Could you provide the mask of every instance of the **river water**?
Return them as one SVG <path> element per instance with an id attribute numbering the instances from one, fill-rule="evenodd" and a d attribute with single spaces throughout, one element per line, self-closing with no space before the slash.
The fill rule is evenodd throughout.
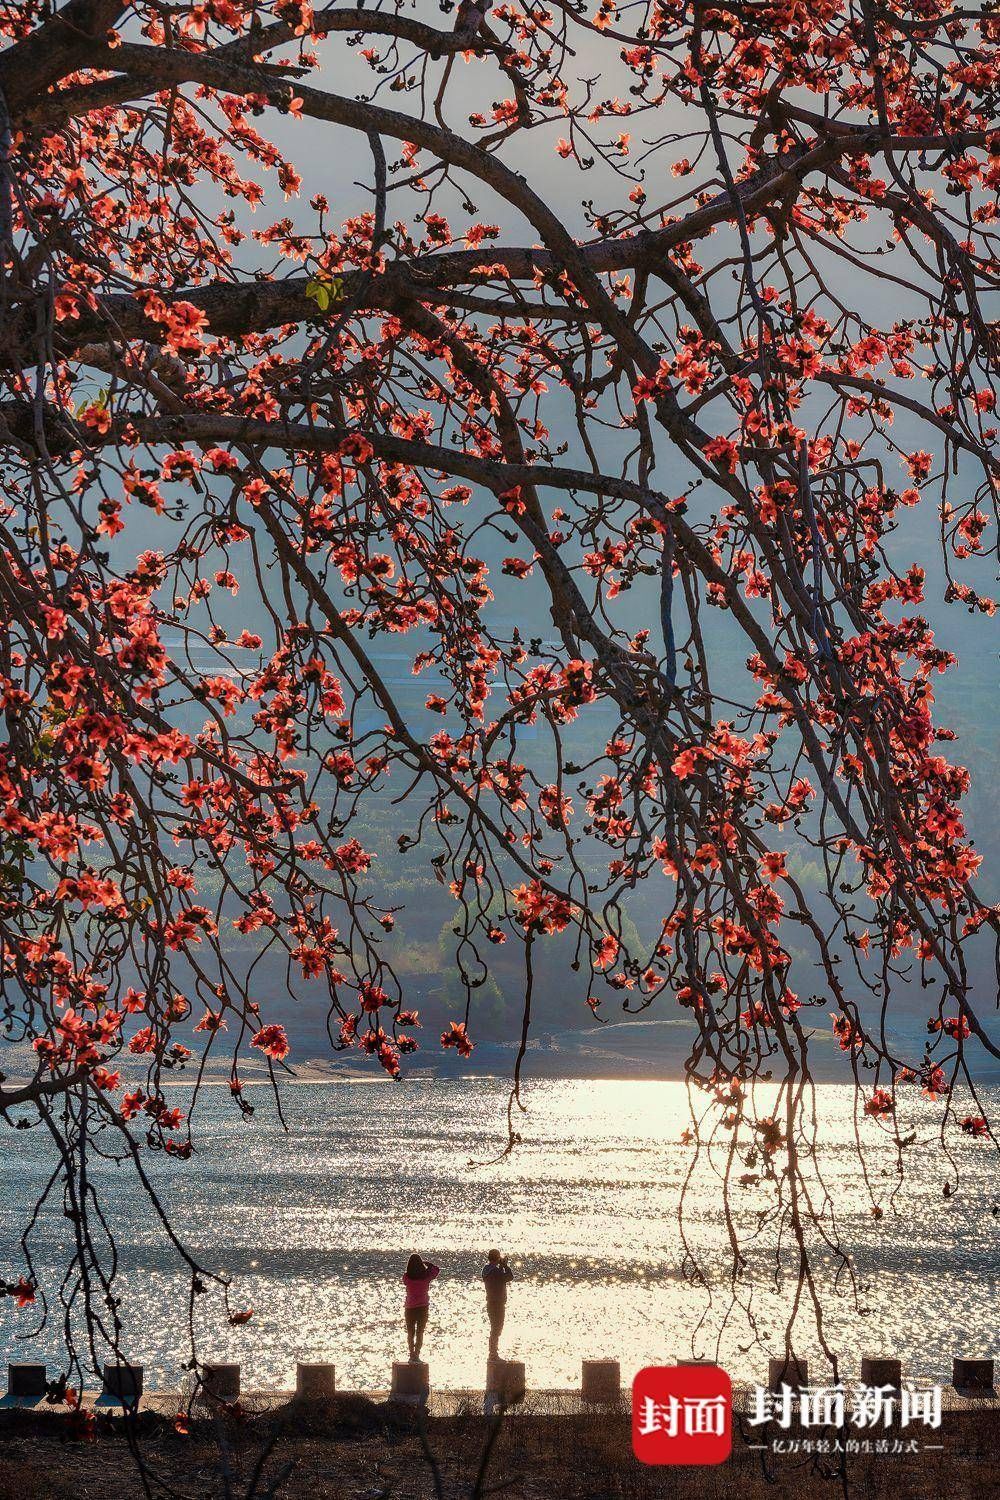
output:
<path id="1" fill-rule="evenodd" d="M 293 1085 L 284 1092 L 285 1133 L 262 1086 L 254 1119 L 242 1120 L 224 1088 L 207 1087 L 199 1103 L 198 1152 L 187 1164 L 154 1158 L 154 1175 L 178 1232 L 205 1265 L 234 1277 L 233 1309 L 254 1308 L 249 1324 L 232 1328 L 215 1298 L 198 1298 L 201 1352 L 242 1362 L 246 1389 L 292 1385 L 296 1358 L 333 1360 L 342 1387 L 385 1389 L 391 1359 L 402 1354 L 400 1273 L 413 1248 L 440 1265 L 425 1350 L 434 1380 L 442 1389 L 481 1385 L 487 1346 L 480 1267 L 493 1242 L 506 1248 L 516 1271 L 502 1352 L 524 1358 L 534 1388 L 575 1385 L 581 1357 L 618 1357 L 627 1378 L 643 1365 L 699 1355 L 718 1357 L 735 1379 L 757 1379 L 782 1344 L 796 1279 L 776 1275 L 775 1226 L 759 1218 L 774 1199 L 759 1182 L 732 1189 L 738 1229 L 757 1238 L 737 1292 L 755 1320 L 732 1300 L 729 1251 L 719 1179 L 725 1148 L 695 1165 L 683 1222 L 687 1244 L 706 1279 L 701 1284 L 686 1265 L 676 1206 L 695 1153 L 680 1138 L 690 1121 L 687 1091 L 679 1082 L 541 1081 L 526 1090 L 521 1145 L 504 1159 L 507 1086 L 500 1078 Z M 947 1378 L 953 1353 L 993 1353 L 1000 1286 L 1000 1176 L 991 1144 L 956 1135 L 948 1163 L 936 1139 L 942 1106 L 913 1096 L 904 1127 L 916 1132 L 900 1187 L 894 1147 L 874 1121 L 862 1120 L 868 1186 L 858 1164 L 852 1089 L 829 1084 L 816 1089 L 818 1153 L 805 1167 L 817 1207 L 835 1208 L 840 1242 L 852 1255 L 858 1283 L 853 1291 L 828 1250 L 816 1260 L 828 1337 L 850 1379 L 863 1353 L 898 1355 L 914 1379 Z M 185 1275 L 125 1169 L 97 1170 L 109 1200 L 121 1259 L 119 1284 L 129 1355 L 146 1365 L 149 1386 L 176 1387 L 184 1356 Z M 7 1132 L 3 1141 L 0 1275 L 17 1276 L 20 1224 L 53 1166 L 38 1132 Z M 42 1211 L 33 1240 L 38 1281 L 52 1292 L 70 1235 L 59 1201 Z M 16 1313 L 6 1298 L 0 1305 L 5 1352 L 24 1359 L 38 1309 Z M 805 1308 L 797 1325 L 796 1348 L 815 1355 L 814 1320 Z M 61 1366 L 57 1326 L 36 1343 Z M 821 1199 L 815 1171 L 822 1173 L 830 1199 Z"/>

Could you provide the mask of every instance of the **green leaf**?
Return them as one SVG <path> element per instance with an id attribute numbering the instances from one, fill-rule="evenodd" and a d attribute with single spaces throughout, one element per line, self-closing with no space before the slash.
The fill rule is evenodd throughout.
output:
<path id="1" fill-rule="evenodd" d="M 316 303 L 318 310 L 325 313 L 330 307 L 333 302 L 342 300 L 343 294 L 343 282 L 341 277 L 335 277 L 327 278 L 318 276 L 309 280 L 306 287 L 305 295 Z"/>

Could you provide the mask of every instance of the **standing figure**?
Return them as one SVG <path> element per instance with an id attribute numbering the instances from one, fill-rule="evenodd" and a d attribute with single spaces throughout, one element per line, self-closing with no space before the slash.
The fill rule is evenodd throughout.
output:
<path id="1" fill-rule="evenodd" d="M 439 1267 L 423 1260 L 417 1253 L 410 1255 L 402 1280 L 405 1288 L 404 1314 L 410 1361 L 419 1360 L 423 1338 L 429 1315 L 429 1285 L 439 1274 Z"/>
<path id="2" fill-rule="evenodd" d="M 498 1358 L 498 1342 L 504 1326 L 508 1285 L 513 1279 L 513 1273 L 499 1249 L 494 1248 L 489 1251 L 487 1264 L 483 1267 L 482 1275 L 485 1289 L 487 1313 L 490 1325 L 489 1356 L 490 1360 Z"/>

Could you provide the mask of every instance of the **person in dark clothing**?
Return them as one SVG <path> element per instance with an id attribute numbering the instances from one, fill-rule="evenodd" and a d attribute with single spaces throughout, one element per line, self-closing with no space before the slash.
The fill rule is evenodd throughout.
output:
<path id="1" fill-rule="evenodd" d="M 405 1288 L 405 1304 L 404 1313 L 410 1361 L 419 1361 L 423 1338 L 429 1314 L 429 1285 L 439 1274 L 439 1267 L 425 1261 L 415 1253 L 409 1258 L 402 1280 Z"/>
<path id="2" fill-rule="evenodd" d="M 498 1344 L 505 1320 L 508 1284 L 513 1280 L 513 1273 L 505 1258 L 497 1248 L 489 1250 L 487 1265 L 483 1267 L 482 1275 L 485 1289 L 487 1313 L 490 1325 L 489 1348 L 489 1359 L 498 1358 Z"/>

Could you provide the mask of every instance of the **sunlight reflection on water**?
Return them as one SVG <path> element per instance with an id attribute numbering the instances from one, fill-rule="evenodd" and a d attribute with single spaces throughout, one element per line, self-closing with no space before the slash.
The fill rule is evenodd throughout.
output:
<path id="1" fill-rule="evenodd" d="M 676 1082 L 544 1081 L 528 1089 L 522 1147 L 501 1161 L 507 1091 L 503 1080 L 297 1085 L 285 1093 L 289 1133 L 283 1134 L 260 1088 L 260 1109 L 250 1123 L 237 1116 L 224 1089 L 208 1088 L 199 1107 L 201 1152 L 189 1163 L 156 1162 L 154 1172 L 182 1237 L 207 1267 L 229 1271 L 236 1281 L 231 1305 L 256 1309 L 248 1327 L 229 1328 L 215 1299 L 199 1299 L 205 1354 L 241 1360 L 246 1388 L 290 1385 L 296 1358 L 331 1359 L 342 1386 L 382 1390 L 402 1344 L 399 1275 L 412 1248 L 441 1264 L 425 1349 L 438 1385 L 455 1388 L 482 1383 L 487 1337 L 479 1269 L 492 1242 L 508 1248 L 518 1277 L 511 1293 L 503 1352 L 525 1358 L 533 1387 L 571 1386 L 578 1381 L 580 1357 L 618 1357 L 625 1377 L 644 1364 L 716 1353 L 735 1378 L 757 1378 L 782 1342 L 794 1282 L 775 1289 L 773 1232 L 763 1229 L 746 1278 L 762 1345 L 755 1348 L 743 1313 L 729 1316 L 729 1254 L 715 1172 L 698 1172 L 685 1212 L 686 1239 L 712 1286 L 712 1294 L 685 1278 L 676 1203 L 694 1153 L 679 1138 L 690 1117 L 686 1089 Z M 958 1138 L 959 1191 L 945 1199 L 942 1185 L 957 1178 L 934 1144 L 941 1106 L 914 1098 L 904 1129 L 917 1128 L 904 1185 L 892 1205 L 896 1154 L 872 1121 L 863 1122 L 872 1187 L 886 1214 L 874 1220 L 853 1147 L 853 1090 L 829 1084 L 817 1089 L 821 1167 L 844 1245 L 855 1256 L 861 1309 L 845 1286 L 835 1291 L 832 1257 L 825 1256 L 827 1336 L 851 1376 L 863 1352 L 896 1354 L 916 1378 L 947 1377 L 952 1353 L 989 1353 L 1000 1281 L 997 1165 L 990 1145 Z M 176 1385 L 181 1366 L 186 1279 L 146 1213 L 135 1213 L 135 1189 L 122 1170 L 110 1183 L 123 1269 L 120 1288 L 133 1358 L 146 1363 L 150 1387 Z M 20 1271 L 14 1234 L 50 1167 L 35 1136 L 18 1135 L 1 1165 L 3 1199 L 2 1266 Z M 37 1272 L 44 1286 L 69 1231 L 59 1203 L 43 1213 L 35 1243 Z M 754 1184 L 732 1190 L 744 1231 L 771 1199 Z M 13 1358 L 25 1351 L 15 1336 L 31 1328 L 30 1310 L 14 1317 L 5 1302 L 5 1343 Z M 795 1347 L 813 1353 L 808 1317 Z M 43 1339 L 53 1364 L 60 1364 L 56 1333 Z"/>

